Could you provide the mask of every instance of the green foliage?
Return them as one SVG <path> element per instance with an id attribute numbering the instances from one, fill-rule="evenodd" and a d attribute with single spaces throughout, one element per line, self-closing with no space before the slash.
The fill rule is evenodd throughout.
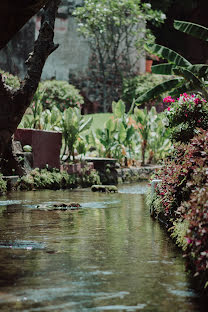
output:
<path id="1" fill-rule="evenodd" d="M 30 114 L 25 114 L 23 117 L 21 122 L 18 127 L 21 128 L 29 128 L 42 130 L 53 131 L 61 131 L 61 127 L 62 113 L 55 105 L 51 110 L 47 109 L 43 111 L 43 107 L 41 101 L 38 101 L 34 103 L 33 102 Z"/>
<path id="2" fill-rule="evenodd" d="M 123 78 L 127 76 L 132 76 L 135 72 L 135 63 L 140 54 L 145 52 L 143 50 L 144 43 L 149 43 L 154 41 L 154 37 L 146 26 L 146 21 L 153 21 L 157 25 L 163 22 L 165 15 L 160 11 L 152 10 L 149 3 L 143 3 L 139 0 L 123 0 L 119 1 L 115 0 L 87 0 L 83 7 L 78 7 L 74 13 L 78 21 L 80 33 L 88 39 L 92 50 L 93 64 L 90 69 L 91 76 L 93 76 L 97 86 L 100 90 L 101 104 L 103 107 L 104 112 L 106 112 L 113 100 L 117 100 L 120 98 Z"/>
<path id="3" fill-rule="evenodd" d="M 169 130 L 165 129 L 165 126 L 163 121 L 164 117 L 162 113 L 157 115 L 155 107 L 153 107 L 148 112 L 146 108 L 142 110 L 135 107 L 134 113 L 134 117 L 137 125 L 136 128 L 140 136 L 141 151 L 142 161 L 142 165 L 146 164 L 145 163 L 147 150 L 149 150 L 149 160 L 150 164 L 154 159 L 155 162 L 160 160 L 162 158 L 169 152 L 171 148 L 171 144 L 169 138 Z"/>
<path id="4" fill-rule="evenodd" d="M 74 161 L 75 156 L 74 151 L 75 147 L 75 143 L 76 143 L 80 134 L 84 131 L 88 130 L 90 127 L 92 123 L 93 118 L 91 117 L 87 120 L 85 120 L 81 114 L 80 109 L 76 108 L 69 108 L 64 111 L 62 121 L 62 131 L 64 142 L 64 150 L 63 155 L 65 154 L 67 149 L 68 149 L 68 155 L 69 153 L 68 159 L 70 159 L 72 155 Z"/>
<path id="5" fill-rule="evenodd" d="M 90 169 L 86 166 L 84 167 L 76 177 L 77 181 L 77 184 L 82 187 L 89 187 L 93 185 L 97 185 L 101 184 L 100 178 L 98 172 L 95 170 Z"/>
<path id="6" fill-rule="evenodd" d="M 189 227 L 189 223 L 188 220 L 184 219 L 181 219 L 173 222 L 173 227 L 169 230 L 173 233 L 171 233 L 171 237 L 176 240 L 176 244 L 180 247 L 185 251 L 187 248 L 187 242 L 186 235 L 188 231 Z"/>
<path id="7" fill-rule="evenodd" d="M 43 105 L 43 109 L 47 109 L 46 108 L 50 109 L 54 107 L 55 106 L 61 111 L 63 111 L 69 107 L 80 107 L 80 105 L 84 103 L 83 98 L 79 93 L 79 91 L 72 85 L 65 81 L 51 80 L 47 81 L 40 82 L 38 90 L 35 95 L 33 101 L 35 102 L 39 101 L 40 95 L 41 93 L 41 104 Z"/>
<path id="8" fill-rule="evenodd" d="M 166 111 L 166 115 L 168 120 L 168 127 L 171 128 L 171 136 L 172 140 L 177 141 L 186 142 L 193 138 L 196 133 L 198 128 L 207 129 L 208 127 L 208 104 L 200 95 L 196 96 L 195 94 L 189 95 L 184 92 L 176 101 L 169 96 L 164 98 L 164 102 L 171 104 Z"/>
<path id="9" fill-rule="evenodd" d="M 0 174 L 0 195 L 4 195 L 2 194 L 6 193 L 7 189 L 7 185 L 6 181 L 2 178 L 2 174 Z"/>
<path id="10" fill-rule="evenodd" d="M 79 173 L 75 174 L 69 174 L 66 172 L 60 172 L 56 169 L 51 170 L 45 169 L 39 169 L 37 168 L 33 170 L 27 175 L 20 178 L 18 182 L 18 188 L 21 190 L 48 189 L 55 189 L 53 190 L 61 189 L 65 189 L 74 188 L 79 186 L 84 187 L 88 187 L 95 184 L 100 184 L 100 179 L 98 173 L 94 170 L 89 169 L 87 165 Z"/>
<path id="11" fill-rule="evenodd" d="M 17 76 L 15 76 L 7 72 L 5 72 L 2 70 L 0 70 L 0 74 L 2 75 L 2 78 L 6 85 L 12 89 L 18 89 L 20 86 L 20 82 Z"/>
<path id="12" fill-rule="evenodd" d="M 123 91 L 122 98 L 125 103 L 129 108 L 130 106 L 135 99 L 135 103 L 138 104 L 137 99 L 138 98 L 149 90 L 153 88 L 157 85 L 170 79 L 170 76 L 162 75 L 158 75 L 146 73 L 135 77 L 133 78 L 125 79 L 123 83 Z M 162 99 L 162 95 L 160 91 L 154 98 L 156 99 L 157 103 L 161 101 Z"/>
<path id="13" fill-rule="evenodd" d="M 37 169 L 32 170 L 30 174 L 27 174 L 27 175 L 20 178 L 18 183 L 19 187 L 19 189 L 23 190 L 44 189 L 55 189 L 68 188 L 72 188 L 76 187 L 76 179 L 74 175 L 69 175 L 65 172 L 59 172 L 55 169 L 51 171 L 50 171 L 46 169 L 41 169 L 35 168 Z"/>
<path id="14" fill-rule="evenodd" d="M 208 41 L 208 30 L 206 27 L 193 23 L 183 21 L 179 21 L 177 20 L 175 21 L 174 22 L 174 28 L 187 34 L 189 34 L 195 37 L 203 40 Z"/>
<path id="15" fill-rule="evenodd" d="M 163 181 L 156 187 L 156 197 L 160 202 L 162 206 L 158 216 L 163 216 L 166 220 L 171 228 L 172 234 L 176 241 L 186 249 L 185 252 L 189 259 L 192 269 L 196 275 L 200 275 L 203 286 L 207 283 L 208 277 L 207 263 L 208 217 L 208 174 L 208 131 L 200 129 L 200 133 L 196 136 L 187 144 L 176 145 L 171 158 L 165 160 L 163 168 L 156 174 L 156 178 Z"/>
<path id="16" fill-rule="evenodd" d="M 142 95 L 138 98 L 138 102 L 145 102 L 156 96 L 160 93 L 167 91 L 173 90 L 172 95 L 179 96 L 180 93 L 188 91 L 193 92 L 198 92 L 202 94 L 205 99 L 208 99 L 207 84 L 208 70 L 208 66 L 203 64 L 192 65 L 189 61 L 179 54 L 172 50 L 163 46 L 156 44 L 146 44 L 146 49 L 149 53 L 153 53 L 159 57 L 167 60 L 169 64 L 164 64 L 152 66 L 152 72 L 156 74 L 172 74 L 180 76 L 180 78 L 177 78 L 171 81 L 162 83 Z M 207 41 L 208 35 L 208 28 L 195 24 L 189 22 L 175 21 L 174 23 L 174 27 L 179 30 L 191 35 Z"/>
<path id="17" fill-rule="evenodd" d="M 131 161 L 138 160 L 141 156 L 143 165 L 147 158 L 145 154 L 149 153 L 149 162 L 157 162 L 160 157 L 164 157 L 166 153 L 170 150 L 171 145 L 168 136 L 168 131 L 165 127 L 163 122 L 164 114 L 157 114 L 155 108 L 152 108 L 149 113 L 146 109 L 140 111 L 137 107 L 132 114 L 130 109 L 129 114 L 125 113 L 125 103 L 121 100 L 117 102 L 113 102 L 112 107 L 113 114 L 105 123 L 103 129 L 96 129 L 95 133 L 91 132 L 86 138 L 88 144 L 96 148 L 99 156 L 117 158 L 120 163 L 126 165 Z"/>

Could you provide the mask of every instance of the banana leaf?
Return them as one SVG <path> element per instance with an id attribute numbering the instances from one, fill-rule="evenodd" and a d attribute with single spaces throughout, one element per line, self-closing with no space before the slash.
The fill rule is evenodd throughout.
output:
<path id="1" fill-rule="evenodd" d="M 176 52 L 166 47 L 156 44 L 147 44 L 149 45 L 145 45 L 145 49 L 150 53 L 154 54 L 161 58 L 168 60 L 169 63 L 174 64 L 178 66 L 186 67 L 192 65 L 191 63 L 182 56 Z"/>
<path id="2" fill-rule="evenodd" d="M 192 84 L 194 88 L 202 88 L 203 86 L 202 81 L 195 76 L 192 72 L 187 69 L 183 68 L 182 68 L 177 67 L 173 69 L 174 73 L 177 75 L 183 76 L 186 80 Z"/>
<path id="3" fill-rule="evenodd" d="M 175 66 L 174 64 L 164 63 L 166 64 L 161 64 L 155 65 L 151 67 L 152 73 L 156 74 L 167 75 L 172 75 L 173 73 L 173 69 Z"/>
<path id="4" fill-rule="evenodd" d="M 208 75 L 208 65 L 202 64 L 197 64 L 189 66 L 188 65 L 187 70 L 189 70 L 191 72 L 192 72 L 199 78 L 204 77 L 205 79 Z"/>
<path id="5" fill-rule="evenodd" d="M 184 79 L 179 77 L 180 78 L 177 78 L 171 79 L 160 84 L 156 86 L 140 96 L 136 100 L 137 103 L 141 103 L 146 102 L 158 96 L 167 91 L 169 91 L 175 88 L 179 87 L 180 83 L 183 83 L 181 82 L 185 80 Z"/>
<path id="6" fill-rule="evenodd" d="M 189 22 L 176 20 L 174 22 L 174 28 L 185 33 L 193 36 L 203 40 L 208 41 L 208 28 L 204 27 L 204 26 Z"/>

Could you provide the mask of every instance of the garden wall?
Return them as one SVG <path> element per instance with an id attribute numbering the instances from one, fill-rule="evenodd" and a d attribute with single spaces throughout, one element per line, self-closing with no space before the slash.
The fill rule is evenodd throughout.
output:
<path id="1" fill-rule="evenodd" d="M 29 129 L 17 129 L 15 133 L 14 138 L 16 141 L 20 141 L 22 146 L 27 145 L 32 145 L 33 161 L 33 168 L 39 168 L 41 169 L 46 167 L 47 164 L 51 168 L 56 168 L 60 169 L 60 152 L 62 140 L 62 134 L 58 132 L 48 131 Z"/>

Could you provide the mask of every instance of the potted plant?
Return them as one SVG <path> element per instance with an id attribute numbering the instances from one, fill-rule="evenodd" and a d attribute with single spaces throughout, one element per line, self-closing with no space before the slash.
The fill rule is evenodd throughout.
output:
<path id="1" fill-rule="evenodd" d="M 155 54 L 151 54 L 147 52 L 146 53 L 146 72 L 152 73 L 151 72 L 151 67 L 154 60 L 159 61 L 159 60 L 158 56 L 154 55 Z"/>

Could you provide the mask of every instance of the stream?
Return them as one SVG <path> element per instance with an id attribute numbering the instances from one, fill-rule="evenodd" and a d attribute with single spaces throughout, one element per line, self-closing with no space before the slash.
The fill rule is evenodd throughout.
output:
<path id="1" fill-rule="evenodd" d="M 117 311 L 180 312 L 201 311 L 197 295 L 193 289 L 185 269 L 185 262 L 180 252 L 159 224 L 151 219 L 148 208 L 145 204 L 146 183 L 120 185 L 118 193 L 93 193 L 89 189 L 81 190 L 14 192 L 0 198 L 0 311 L 23 311 L 27 312 L 64 311 L 80 312 L 89 311 Z M 82 206 L 81 210 L 67 211 L 57 211 L 38 210 L 36 205 L 57 202 L 79 202 Z"/>

